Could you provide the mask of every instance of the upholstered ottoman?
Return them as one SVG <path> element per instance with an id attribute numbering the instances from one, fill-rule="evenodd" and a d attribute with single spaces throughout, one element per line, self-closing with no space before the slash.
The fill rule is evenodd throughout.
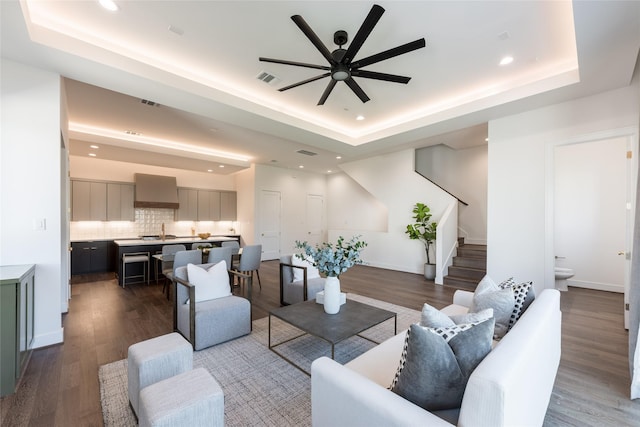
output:
<path id="1" fill-rule="evenodd" d="M 191 344 L 178 333 L 172 333 L 131 345 L 128 350 L 128 388 L 129 400 L 135 414 L 139 417 L 139 394 L 142 389 L 157 382 L 191 370 L 193 366 L 193 352 Z"/>
<path id="2" fill-rule="evenodd" d="M 140 408 L 139 427 L 198 426 L 224 426 L 224 397 L 223 392 L 219 385 L 205 368 L 198 368 L 155 383 L 141 390 L 140 395 Z"/>

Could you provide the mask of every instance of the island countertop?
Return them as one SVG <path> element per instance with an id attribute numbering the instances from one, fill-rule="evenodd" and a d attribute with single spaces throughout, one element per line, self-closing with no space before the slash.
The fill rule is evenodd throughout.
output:
<path id="1" fill-rule="evenodd" d="M 199 242 L 204 243 L 217 243 L 227 241 L 237 241 L 237 238 L 222 236 L 211 236 L 206 239 L 202 239 L 196 236 L 197 237 L 181 237 L 166 239 L 165 240 L 157 239 L 150 240 L 142 239 L 113 240 L 115 244 L 122 247 L 127 246 L 159 245 L 172 244 L 176 244 L 195 243 Z"/>

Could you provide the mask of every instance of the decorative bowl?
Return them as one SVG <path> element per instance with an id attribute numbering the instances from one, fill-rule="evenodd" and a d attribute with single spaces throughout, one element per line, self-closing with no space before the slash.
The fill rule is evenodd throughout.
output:
<path id="1" fill-rule="evenodd" d="M 204 240 L 205 239 L 209 238 L 211 234 L 209 233 L 199 233 L 198 236 L 202 239 Z"/>

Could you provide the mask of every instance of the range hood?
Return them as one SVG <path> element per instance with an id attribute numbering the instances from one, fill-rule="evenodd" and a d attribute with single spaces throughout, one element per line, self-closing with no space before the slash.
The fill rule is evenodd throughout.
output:
<path id="1" fill-rule="evenodd" d="M 178 209 L 179 207 L 176 178 L 175 177 L 141 174 L 135 173 L 135 196 L 134 207 L 139 208 L 161 208 Z"/>

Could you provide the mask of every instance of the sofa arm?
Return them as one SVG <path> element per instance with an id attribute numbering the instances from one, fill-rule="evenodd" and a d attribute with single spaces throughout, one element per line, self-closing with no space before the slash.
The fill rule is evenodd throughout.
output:
<path id="1" fill-rule="evenodd" d="M 365 426 L 381 425 L 388 426 L 453 426 L 447 422 L 350 369 L 326 357 L 322 357 L 312 363 L 311 374 L 312 425 L 316 427 Z"/>
<path id="2" fill-rule="evenodd" d="M 453 297 L 453 304 L 456 305 L 463 306 L 468 308 L 472 305 L 473 297 L 474 293 L 472 292 L 461 290 L 456 290 Z"/>

